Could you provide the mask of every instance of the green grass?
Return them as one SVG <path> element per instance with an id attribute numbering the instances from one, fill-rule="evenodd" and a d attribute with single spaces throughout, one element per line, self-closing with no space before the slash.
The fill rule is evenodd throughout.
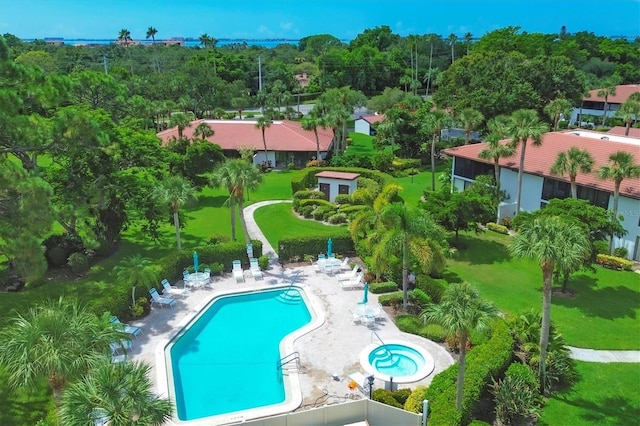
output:
<path id="1" fill-rule="evenodd" d="M 597 267 L 595 273 L 585 271 L 573 274 L 568 287 L 576 293 L 574 297 L 556 295 L 552 296 L 552 319 L 566 339 L 567 343 L 573 346 L 598 349 L 640 350 L 640 302 L 640 293 L 637 273 L 618 271 Z M 494 302 L 499 309 L 508 314 L 516 315 L 530 308 L 540 311 L 542 302 L 542 278 L 539 266 L 533 261 L 513 258 L 506 252 L 510 237 L 488 231 L 481 237 L 466 233 L 461 234 L 460 242 L 467 246 L 467 250 L 461 250 L 457 258 L 449 259 L 448 278 L 468 281 L 476 285 L 483 297 Z"/>
<path id="2" fill-rule="evenodd" d="M 637 364 L 615 363 L 606 364 L 598 363 L 576 362 L 580 379 L 571 389 L 556 394 L 548 400 L 539 421 L 539 425 L 598 425 L 623 426 L 637 424 L 640 417 L 640 394 L 637 390 L 640 379 L 640 369 Z"/>
<path id="3" fill-rule="evenodd" d="M 291 203 L 282 203 L 278 204 L 268 205 L 257 209 L 254 215 L 256 222 L 263 232 L 271 245 L 277 250 L 278 242 L 283 239 L 310 235 L 329 236 L 335 232 L 337 226 L 327 225 L 312 219 L 300 219 L 293 212 Z"/>

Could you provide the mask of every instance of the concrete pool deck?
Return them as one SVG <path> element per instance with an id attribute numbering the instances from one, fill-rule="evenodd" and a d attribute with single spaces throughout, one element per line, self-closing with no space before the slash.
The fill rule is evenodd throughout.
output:
<path id="1" fill-rule="evenodd" d="M 274 266 L 264 273 L 264 279 L 256 281 L 252 278 L 246 278 L 245 283 L 237 283 L 231 274 L 224 275 L 215 281 L 212 289 L 193 290 L 183 299 L 178 298 L 174 309 L 154 307 L 148 316 L 131 324 L 142 328 L 143 333 L 133 340 L 133 347 L 129 352 L 131 360 L 147 362 L 152 368 L 152 376 L 159 390 L 166 388 L 166 384 L 157 383 L 159 376 L 162 381 L 164 366 L 156 366 L 156 350 L 174 335 L 212 299 L 217 295 L 231 291 L 255 290 L 290 283 L 291 277 L 296 276 L 296 285 L 304 289 L 308 296 L 316 299 L 314 305 L 324 308 L 325 321 L 322 326 L 297 339 L 294 343 L 294 350 L 300 353 L 300 384 L 303 401 L 300 409 L 342 402 L 349 399 L 366 397 L 360 390 L 350 391 L 347 386 L 349 382 L 348 375 L 354 372 L 366 374 L 359 362 L 360 352 L 371 343 L 377 341 L 373 331 L 382 339 L 400 339 L 419 345 L 428 351 L 434 359 L 435 369 L 428 377 L 418 382 L 399 386 L 413 388 L 419 385 L 427 385 L 435 375 L 454 362 L 450 354 L 441 346 L 421 337 L 400 332 L 385 312 L 373 328 L 354 323 L 350 310 L 362 300 L 363 290 L 343 290 L 336 279 L 323 273 L 316 274 L 310 265 L 283 269 L 279 266 Z M 369 294 L 369 303 L 377 303 L 377 295 Z M 384 387 L 384 383 L 376 379 L 373 389 Z M 333 380 L 335 375 L 341 380 Z"/>

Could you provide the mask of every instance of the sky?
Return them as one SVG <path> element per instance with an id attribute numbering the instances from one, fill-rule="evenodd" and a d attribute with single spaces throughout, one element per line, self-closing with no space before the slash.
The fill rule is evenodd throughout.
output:
<path id="1" fill-rule="evenodd" d="M 493 30 L 515 25 L 528 32 L 557 33 L 564 24 L 569 32 L 587 31 L 606 36 L 640 36 L 640 0 L 352 0 L 82 0 L 0 0 L 0 34 L 9 33 L 23 39 L 51 37 L 101 39 L 116 39 L 121 29 L 129 30 L 133 39 L 144 40 L 148 27 L 152 26 L 157 29 L 156 39 L 176 37 L 198 37 L 205 33 L 217 39 L 263 39 L 274 38 L 299 39 L 308 35 L 329 34 L 343 40 L 351 40 L 364 30 L 386 25 L 399 35 L 436 33 L 445 37 L 453 33 L 460 37 L 469 32 L 477 38 Z"/>

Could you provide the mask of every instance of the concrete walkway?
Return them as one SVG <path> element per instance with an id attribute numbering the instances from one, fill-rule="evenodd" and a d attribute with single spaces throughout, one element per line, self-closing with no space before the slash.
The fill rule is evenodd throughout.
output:
<path id="1" fill-rule="evenodd" d="M 589 362 L 612 363 L 616 362 L 627 363 L 640 363 L 640 351 L 602 350 L 587 349 L 568 346 L 572 358 L 576 360 Z M 264 235 L 255 222 L 253 215 L 257 209 L 267 205 L 286 202 L 291 203 L 291 200 L 273 200 L 255 203 L 245 208 L 243 212 L 248 231 L 251 238 L 259 240 L 263 242 L 263 253 L 269 256 L 273 267 L 280 268 L 276 252 L 266 239 Z"/>

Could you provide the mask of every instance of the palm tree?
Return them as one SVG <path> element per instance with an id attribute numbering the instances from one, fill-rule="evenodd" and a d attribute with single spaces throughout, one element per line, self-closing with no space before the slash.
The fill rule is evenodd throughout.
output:
<path id="1" fill-rule="evenodd" d="M 447 38 L 447 40 L 451 46 L 451 60 L 453 65 L 455 58 L 454 48 L 455 50 L 455 45 L 457 41 L 458 38 L 457 37 L 455 34 L 451 33 Z"/>
<path id="2" fill-rule="evenodd" d="M 154 385 L 150 379 L 150 367 L 146 364 L 135 362 L 129 362 L 111 363 L 109 358 L 102 360 L 86 375 L 79 381 L 72 384 L 65 390 L 61 410 L 61 418 L 62 424 L 71 425 L 95 425 L 97 420 L 106 420 L 110 426 L 126 426 L 135 424 L 144 425 L 161 425 L 171 418 L 173 407 L 172 402 L 167 398 L 161 398 L 153 393 Z"/>
<path id="3" fill-rule="evenodd" d="M 157 29 L 152 26 L 150 26 L 147 31 L 146 34 L 146 39 L 150 38 L 151 36 L 153 44 L 155 44 L 155 36 L 157 33 Z"/>
<path id="4" fill-rule="evenodd" d="M 587 232 L 578 223 L 566 221 L 556 216 L 544 216 L 525 222 L 521 227 L 518 234 L 514 237 L 509 247 L 510 253 L 516 257 L 529 258 L 536 260 L 539 264 L 542 272 L 543 284 L 542 323 L 540 337 L 540 352 L 539 375 L 541 393 L 545 388 L 545 365 L 548 346 L 551 317 L 552 279 L 555 269 L 563 271 L 574 270 L 582 265 L 585 259 L 590 256 L 591 246 Z"/>
<path id="5" fill-rule="evenodd" d="M 427 114 L 424 122 L 422 126 L 421 131 L 432 136 L 431 151 L 431 168 L 432 186 L 431 190 L 435 192 L 435 168 L 436 146 L 436 142 L 440 137 L 442 130 L 447 124 L 449 121 L 449 117 L 445 111 L 440 109 L 437 109 Z"/>
<path id="6" fill-rule="evenodd" d="M 217 75 L 215 49 L 216 43 L 217 45 L 218 40 L 212 37 L 205 33 L 200 36 L 199 39 L 200 44 L 206 49 L 210 48 L 213 50 L 214 72 L 214 76 Z"/>
<path id="7" fill-rule="evenodd" d="M 407 313 L 408 303 L 408 272 L 410 257 L 411 255 L 422 268 L 425 273 L 444 268 L 445 260 L 443 248 L 446 241 L 444 232 L 422 208 L 410 208 L 402 203 L 391 203 L 383 209 L 380 216 L 382 227 L 380 234 L 381 238 L 375 250 L 379 250 L 389 255 L 395 255 L 401 259 L 402 265 L 403 293 L 403 311 Z"/>
<path id="8" fill-rule="evenodd" d="M 173 175 L 165 178 L 153 191 L 152 196 L 156 201 L 162 204 L 168 204 L 172 212 L 174 224 L 176 232 L 177 246 L 178 250 L 181 250 L 180 224 L 179 213 L 181 207 L 191 202 L 196 200 L 195 194 L 196 190 L 190 182 L 181 176 L 177 175 Z"/>
<path id="9" fill-rule="evenodd" d="M 123 263 L 115 267 L 114 270 L 116 277 L 119 282 L 129 282 L 132 286 L 132 304 L 136 305 L 136 289 L 138 285 L 142 285 L 148 288 L 154 284 L 157 278 L 155 272 L 151 269 L 152 263 L 150 259 L 143 257 L 139 254 L 135 254 L 124 260 Z"/>
<path id="10" fill-rule="evenodd" d="M 231 106 L 237 110 L 239 114 L 239 119 L 242 120 L 242 111 L 246 108 L 248 104 L 248 100 L 244 97 L 234 97 L 236 98 L 232 98 L 230 102 Z"/>
<path id="11" fill-rule="evenodd" d="M 464 38 L 465 44 L 467 48 L 466 54 L 469 55 L 470 47 L 472 43 L 473 37 L 472 33 L 468 32 L 464 34 Z"/>
<path id="12" fill-rule="evenodd" d="M 439 304 L 435 304 L 428 308 L 420 314 L 424 321 L 442 325 L 447 336 L 454 337 L 458 340 L 460 347 L 460 352 L 457 381 L 456 404 L 457 410 L 461 409 L 464 384 L 467 344 L 471 332 L 487 330 L 491 320 L 498 315 L 498 310 L 490 303 L 482 299 L 477 290 L 466 282 L 458 284 L 451 284 L 445 291 Z"/>
<path id="13" fill-rule="evenodd" d="M 557 131 L 559 121 L 561 117 L 568 117 L 571 115 L 571 111 L 573 107 L 572 103 L 566 99 L 560 98 L 552 101 L 544 107 L 544 111 L 549 117 L 553 123 L 553 131 Z"/>
<path id="14" fill-rule="evenodd" d="M 193 132 L 194 137 L 200 137 L 203 141 L 207 139 L 208 137 L 212 136 L 216 133 L 215 132 L 208 123 L 204 122 L 199 123 L 194 130 L 194 134 Z"/>
<path id="15" fill-rule="evenodd" d="M 271 120 L 263 116 L 259 118 L 258 117 L 257 123 L 256 121 L 255 127 L 260 129 L 261 130 L 264 149 L 265 155 L 265 165 L 268 165 L 268 154 L 266 141 L 265 134 L 265 130 L 271 126 L 272 122 Z"/>
<path id="16" fill-rule="evenodd" d="M 605 86 L 598 90 L 597 95 L 599 97 L 604 98 L 604 104 L 602 125 L 605 126 L 606 121 L 607 117 L 608 101 L 609 96 L 616 96 L 616 88 L 617 82 L 614 78 L 603 81 Z"/>
<path id="17" fill-rule="evenodd" d="M 8 375 L 8 383 L 11 388 L 26 387 L 31 388 L 36 387 L 39 379 L 45 377 L 52 390 L 56 405 L 60 403 L 63 391 L 67 383 L 82 376 L 99 358 L 110 354 L 110 343 L 129 338 L 127 334 L 118 331 L 107 319 L 99 318 L 75 302 L 61 299 L 30 307 L 24 314 L 16 313 L 3 328 L 0 334 L 0 364 Z"/>
<path id="18" fill-rule="evenodd" d="M 512 121 L 511 117 L 507 115 L 499 115 L 490 119 L 487 123 L 487 127 L 490 133 L 494 133 L 498 135 L 499 139 L 505 139 L 509 137 Z"/>
<path id="19" fill-rule="evenodd" d="M 510 157 L 515 154 L 515 149 L 507 144 L 502 144 L 500 135 L 496 133 L 490 133 L 485 140 L 486 146 L 488 147 L 478 153 L 479 158 L 487 160 L 492 160 L 494 164 L 494 171 L 496 184 L 500 185 L 500 167 L 499 162 L 500 158 L 505 158 Z"/>
<path id="20" fill-rule="evenodd" d="M 349 231 L 354 242 L 358 242 L 369 237 L 380 224 L 381 214 L 385 207 L 391 203 L 399 201 L 398 194 L 403 188 L 396 184 L 387 184 L 382 189 L 378 195 L 372 194 L 370 190 L 365 188 L 360 188 L 355 191 L 353 195 L 364 201 L 362 205 L 366 206 L 349 222 Z"/>
<path id="21" fill-rule="evenodd" d="M 632 123 L 640 118 L 640 102 L 636 100 L 630 98 L 621 106 L 616 115 L 622 119 L 625 124 L 626 129 L 625 132 L 625 136 L 629 135 L 630 128 Z"/>
<path id="22" fill-rule="evenodd" d="M 572 147 L 566 152 L 559 152 L 550 170 L 552 174 L 563 176 L 565 172 L 569 175 L 570 181 L 572 198 L 577 199 L 577 194 L 576 179 L 578 172 L 585 173 L 590 173 L 595 160 L 587 150 L 582 150 L 577 147 Z"/>
<path id="23" fill-rule="evenodd" d="M 210 181 L 211 186 L 216 187 L 223 187 L 227 189 L 230 197 L 226 200 L 229 206 L 231 217 L 231 237 L 232 241 L 236 241 L 236 219 L 235 200 L 236 182 L 234 162 L 237 159 L 229 159 L 217 167 L 213 172 Z"/>
<path id="24" fill-rule="evenodd" d="M 458 118 L 463 124 L 464 131 L 465 135 L 465 146 L 469 143 L 470 139 L 470 135 L 472 131 L 480 125 L 484 119 L 483 114 L 479 111 L 475 109 L 471 108 L 465 108 L 459 114 Z"/>
<path id="25" fill-rule="evenodd" d="M 169 127 L 177 127 L 178 131 L 178 136 L 181 140 L 183 136 L 183 130 L 186 128 L 192 126 L 188 116 L 183 113 L 177 113 L 171 115 L 170 121 L 169 123 Z"/>
<path id="26" fill-rule="evenodd" d="M 546 125 L 539 121 L 536 111 L 529 109 L 521 109 L 516 111 L 511 115 L 512 123 L 510 130 L 512 141 L 509 145 L 513 148 L 520 146 L 520 161 L 518 173 L 518 181 L 516 205 L 516 214 L 520 213 L 522 185 L 522 181 L 526 149 L 528 141 L 530 138 L 534 146 L 540 146 L 542 143 L 542 135 L 548 130 Z"/>
<path id="27" fill-rule="evenodd" d="M 118 36 L 118 40 L 122 41 L 122 43 L 126 46 L 128 46 L 128 44 L 131 39 L 131 34 L 129 30 L 125 29 L 121 29 Z"/>
<path id="28" fill-rule="evenodd" d="M 251 242 L 243 212 L 244 194 L 245 190 L 255 190 L 259 185 L 262 182 L 263 176 L 255 166 L 243 160 L 232 162 L 235 172 L 234 174 L 236 178 L 235 189 L 236 202 L 238 206 L 241 222 L 243 226 L 245 241 L 247 245 Z"/>
<path id="29" fill-rule="evenodd" d="M 313 111 L 301 120 L 301 125 L 304 130 L 313 131 L 315 136 L 317 152 L 316 160 L 317 158 L 317 163 L 319 166 L 321 161 L 320 152 L 320 147 L 318 131 L 318 126 L 326 129 L 326 121 L 323 117 L 316 115 Z"/>
<path id="30" fill-rule="evenodd" d="M 640 165 L 634 162 L 634 158 L 632 154 L 624 151 L 617 151 L 609 156 L 609 164 L 602 166 L 598 171 L 598 177 L 601 179 L 610 180 L 614 180 L 614 196 L 613 213 L 617 217 L 620 188 L 622 181 L 626 178 L 634 178 L 640 176 Z"/>

